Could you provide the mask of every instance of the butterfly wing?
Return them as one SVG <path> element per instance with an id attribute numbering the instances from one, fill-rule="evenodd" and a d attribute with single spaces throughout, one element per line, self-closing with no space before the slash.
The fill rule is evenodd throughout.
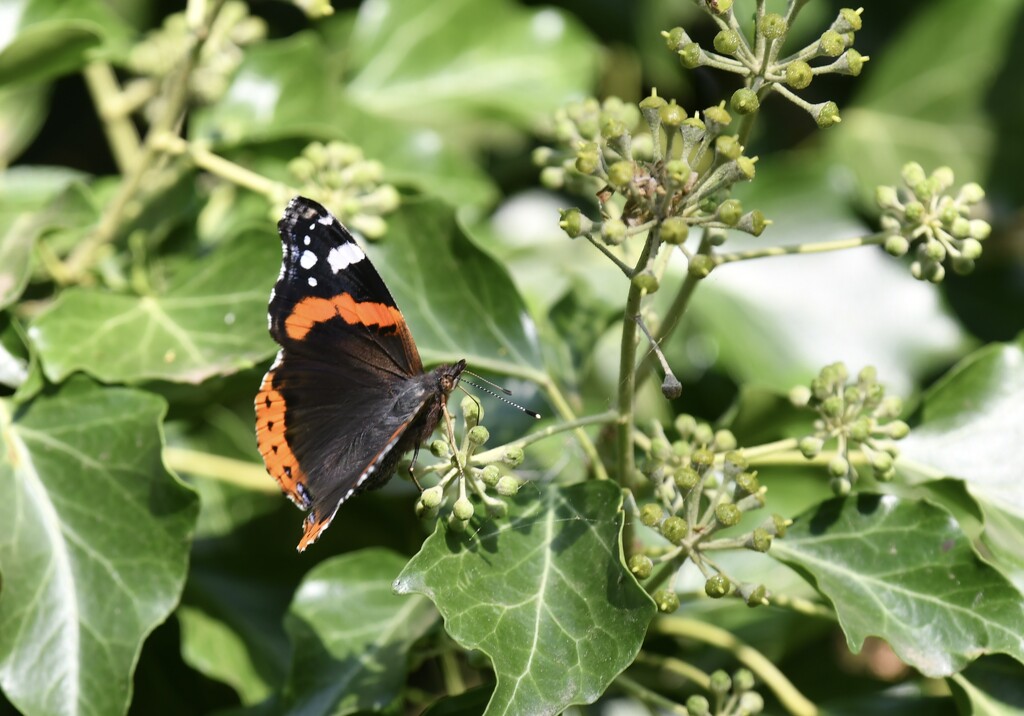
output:
<path id="1" fill-rule="evenodd" d="M 283 249 L 282 269 L 270 298 L 269 331 L 282 348 L 264 379 L 255 402 L 258 446 L 270 473 L 294 503 L 310 512 L 300 550 L 312 542 L 328 526 L 341 503 L 359 491 L 383 483 L 394 469 L 403 436 L 434 392 L 406 324 L 380 276 L 344 227 L 320 204 L 298 196 L 289 205 L 279 225 Z"/>

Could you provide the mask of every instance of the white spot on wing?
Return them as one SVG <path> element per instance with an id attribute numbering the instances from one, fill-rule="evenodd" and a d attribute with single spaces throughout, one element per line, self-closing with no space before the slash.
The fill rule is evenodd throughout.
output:
<path id="1" fill-rule="evenodd" d="M 311 243 L 311 238 L 309 235 L 305 235 L 303 239 L 303 244 L 307 246 Z"/>
<path id="2" fill-rule="evenodd" d="M 308 280 L 308 285 L 311 287 L 316 287 L 318 283 L 317 279 L 314 277 L 309 277 Z"/>
<path id="3" fill-rule="evenodd" d="M 365 255 L 359 247 L 354 243 L 349 242 L 333 248 L 329 253 L 327 259 L 330 266 L 333 272 L 337 273 L 351 265 L 357 263 L 365 258 Z"/>
<path id="4" fill-rule="evenodd" d="M 329 212 L 325 215 L 317 217 L 317 222 L 323 225 L 327 226 L 331 226 L 334 221 L 334 217 Z"/>
<path id="5" fill-rule="evenodd" d="M 317 257 L 311 250 L 305 250 L 301 256 L 300 260 L 300 264 L 302 268 L 307 270 L 313 267 L 317 262 Z"/>

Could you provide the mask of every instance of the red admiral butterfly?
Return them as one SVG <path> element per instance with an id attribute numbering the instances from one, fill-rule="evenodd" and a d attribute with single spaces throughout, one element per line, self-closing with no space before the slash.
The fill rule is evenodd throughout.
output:
<path id="1" fill-rule="evenodd" d="M 361 491 L 380 487 L 391 477 L 402 454 L 415 449 L 432 434 L 443 414 L 448 396 L 458 384 L 466 364 L 464 360 L 425 372 L 410 330 L 386 286 L 350 233 L 320 203 L 298 196 L 290 202 L 278 226 L 283 246 L 282 267 L 269 302 L 268 322 L 271 335 L 281 347 L 255 398 L 257 442 L 267 469 L 288 497 L 301 509 L 310 510 L 298 548 L 302 552 L 329 526 L 341 504 Z"/>

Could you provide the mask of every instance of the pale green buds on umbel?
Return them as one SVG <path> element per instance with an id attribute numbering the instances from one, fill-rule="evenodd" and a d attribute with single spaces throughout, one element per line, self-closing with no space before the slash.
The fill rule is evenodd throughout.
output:
<path id="1" fill-rule="evenodd" d="M 653 568 L 653 563 L 651 559 L 645 555 L 638 554 L 632 556 L 629 561 L 629 568 L 632 574 L 639 580 L 647 579 L 652 574 Z"/>
<path id="2" fill-rule="evenodd" d="M 722 54 L 731 55 L 735 53 L 739 47 L 741 41 L 739 36 L 733 29 L 726 29 L 719 32 L 715 37 L 713 43 L 716 51 Z"/>
<path id="3" fill-rule="evenodd" d="M 813 73 L 809 63 L 798 60 L 790 63 L 786 66 L 785 73 L 785 80 L 787 85 L 795 89 L 803 89 L 809 86 L 813 78 Z"/>
<path id="4" fill-rule="evenodd" d="M 659 611 L 663 613 L 672 613 L 679 609 L 679 599 L 675 592 L 665 589 L 658 589 L 652 596 L 656 604 Z"/>
<path id="5" fill-rule="evenodd" d="M 469 499 L 463 497 L 456 500 L 452 508 L 454 517 L 459 520 L 465 522 L 469 520 L 473 517 L 475 509 Z"/>
<path id="6" fill-rule="evenodd" d="M 788 32 L 788 26 L 786 21 L 782 15 L 775 13 L 765 13 L 759 20 L 757 24 L 757 29 L 761 35 L 767 39 L 777 39 L 782 37 Z"/>
<path id="7" fill-rule="evenodd" d="M 748 114 L 755 112 L 759 109 L 760 103 L 756 92 L 748 88 L 740 88 L 734 92 L 730 101 L 730 107 L 736 112 L 741 115 Z"/>

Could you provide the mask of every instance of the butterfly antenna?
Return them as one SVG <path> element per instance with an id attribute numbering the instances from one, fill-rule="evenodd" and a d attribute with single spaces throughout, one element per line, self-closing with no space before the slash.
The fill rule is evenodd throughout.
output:
<path id="1" fill-rule="evenodd" d="M 470 397 L 474 397 L 461 387 L 461 382 L 467 383 L 475 388 L 484 392 L 536 419 L 541 418 L 540 414 L 526 408 L 508 399 L 503 396 L 512 395 L 511 391 L 467 370 L 463 370 L 463 375 L 468 374 L 486 383 L 501 392 L 500 393 L 468 380 L 462 377 L 459 388 Z"/>

